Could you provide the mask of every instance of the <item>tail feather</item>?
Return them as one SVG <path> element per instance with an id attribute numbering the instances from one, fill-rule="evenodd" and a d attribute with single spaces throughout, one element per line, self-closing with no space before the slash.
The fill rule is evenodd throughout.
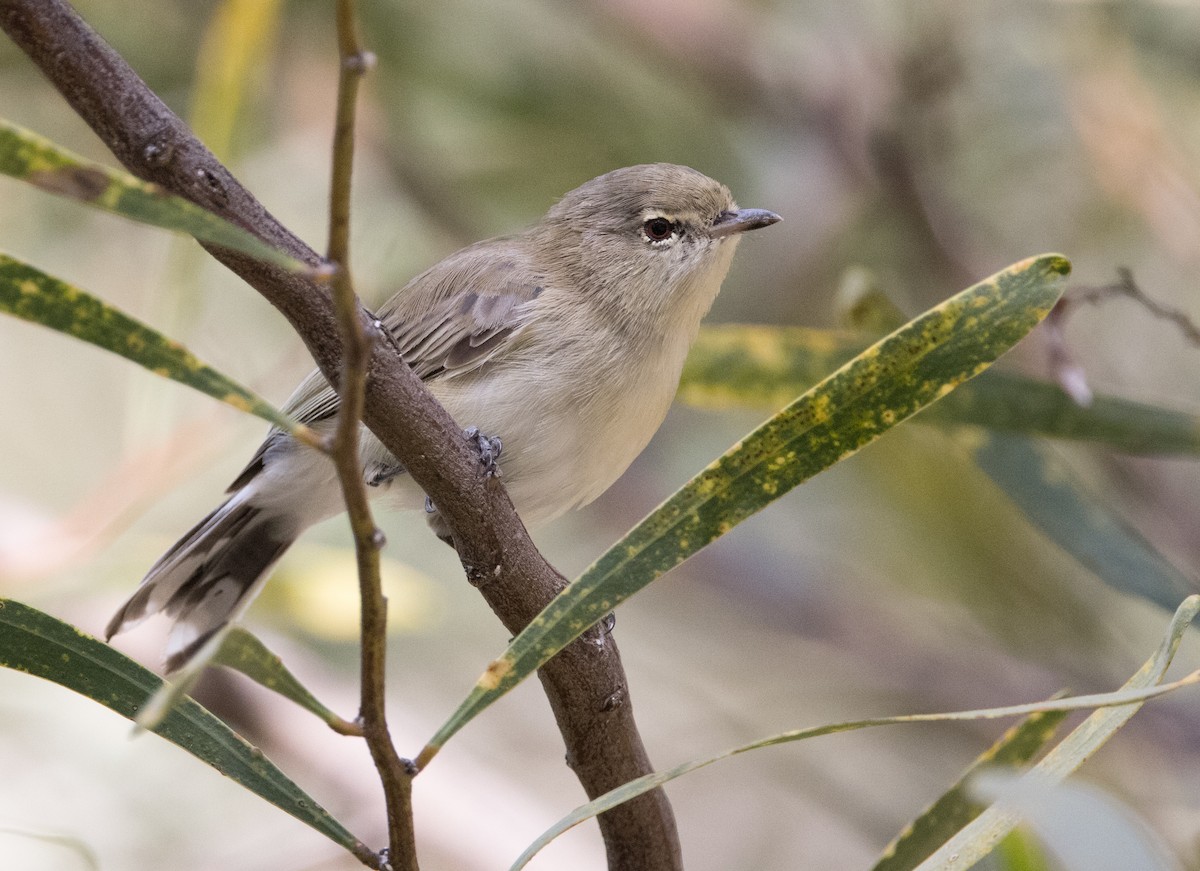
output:
<path id="1" fill-rule="evenodd" d="M 106 628 L 106 638 L 132 627 L 154 613 L 163 612 L 176 620 L 167 647 L 167 671 L 175 671 L 250 603 L 269 570 L 293 542 L 298 532 L 257 506 L 252 505 L 244 492 L 234 495 L 195 526 L 157 561 L 130 599 L 116 613 Z"/>

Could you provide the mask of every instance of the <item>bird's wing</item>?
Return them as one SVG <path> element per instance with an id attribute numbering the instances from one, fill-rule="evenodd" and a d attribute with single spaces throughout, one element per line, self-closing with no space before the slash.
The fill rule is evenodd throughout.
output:
<path id="1" fill-rule="evenodd" d="M 512 347 L 528 317 L 531 303 L 543 292 L 546 278 L 525 259 L 509 239 L 495 239 L 473 245 L 448 257 L 417 277 L 375 312 L 391 335 L 402 357 L 422 380 L 433 381 L 454 378 L 475 370 Z M 310 425 L 336 414 L 339 398 L 321 373 L 315 370 L 304 379 L 286 403 L 284 410 L 301 423 Z M 266 450 L 281 433 L 274 429 L 229 490 L 239 489 L 261 470 Z"/>

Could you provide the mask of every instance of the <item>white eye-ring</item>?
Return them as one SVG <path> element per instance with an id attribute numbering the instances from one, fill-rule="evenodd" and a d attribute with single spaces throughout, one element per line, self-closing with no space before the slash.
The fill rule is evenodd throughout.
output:
<path id="1" fill-rule="evenodd" d="M 646 220 L 642 226 L 642 234 L 645 241 L 655 246 L 660 246 L 668 243 L 678 236 L 679 228 L 677 223 L 661 216 L 655 216 Z"/>

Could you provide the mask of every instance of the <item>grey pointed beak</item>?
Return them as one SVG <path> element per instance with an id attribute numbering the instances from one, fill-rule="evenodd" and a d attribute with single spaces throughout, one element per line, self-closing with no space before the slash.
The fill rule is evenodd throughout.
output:
<path id="1" fill-rule="evenodd" d="M 736 211 L 724 211 L 718 215 L 709 231 L 709 235 L 714 238 L 721 238 L 734 234 L 769 226 L 782 220 L 779 215 L 770 211 L 761 209 L 741 209 Z"/>

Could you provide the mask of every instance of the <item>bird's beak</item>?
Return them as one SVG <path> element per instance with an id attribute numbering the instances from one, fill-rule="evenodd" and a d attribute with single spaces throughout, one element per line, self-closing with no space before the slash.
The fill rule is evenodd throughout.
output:
<path id="1" fill-rule="evenodd" d="M 724 211 L 719 214 L 710 228 L 709 235 L 714 238 L 721 238 L 734 234 L 769 226 L 782 220 L 779 215 L 767 210 L 759 209 L 741 209 L 734 211 Z"/>

